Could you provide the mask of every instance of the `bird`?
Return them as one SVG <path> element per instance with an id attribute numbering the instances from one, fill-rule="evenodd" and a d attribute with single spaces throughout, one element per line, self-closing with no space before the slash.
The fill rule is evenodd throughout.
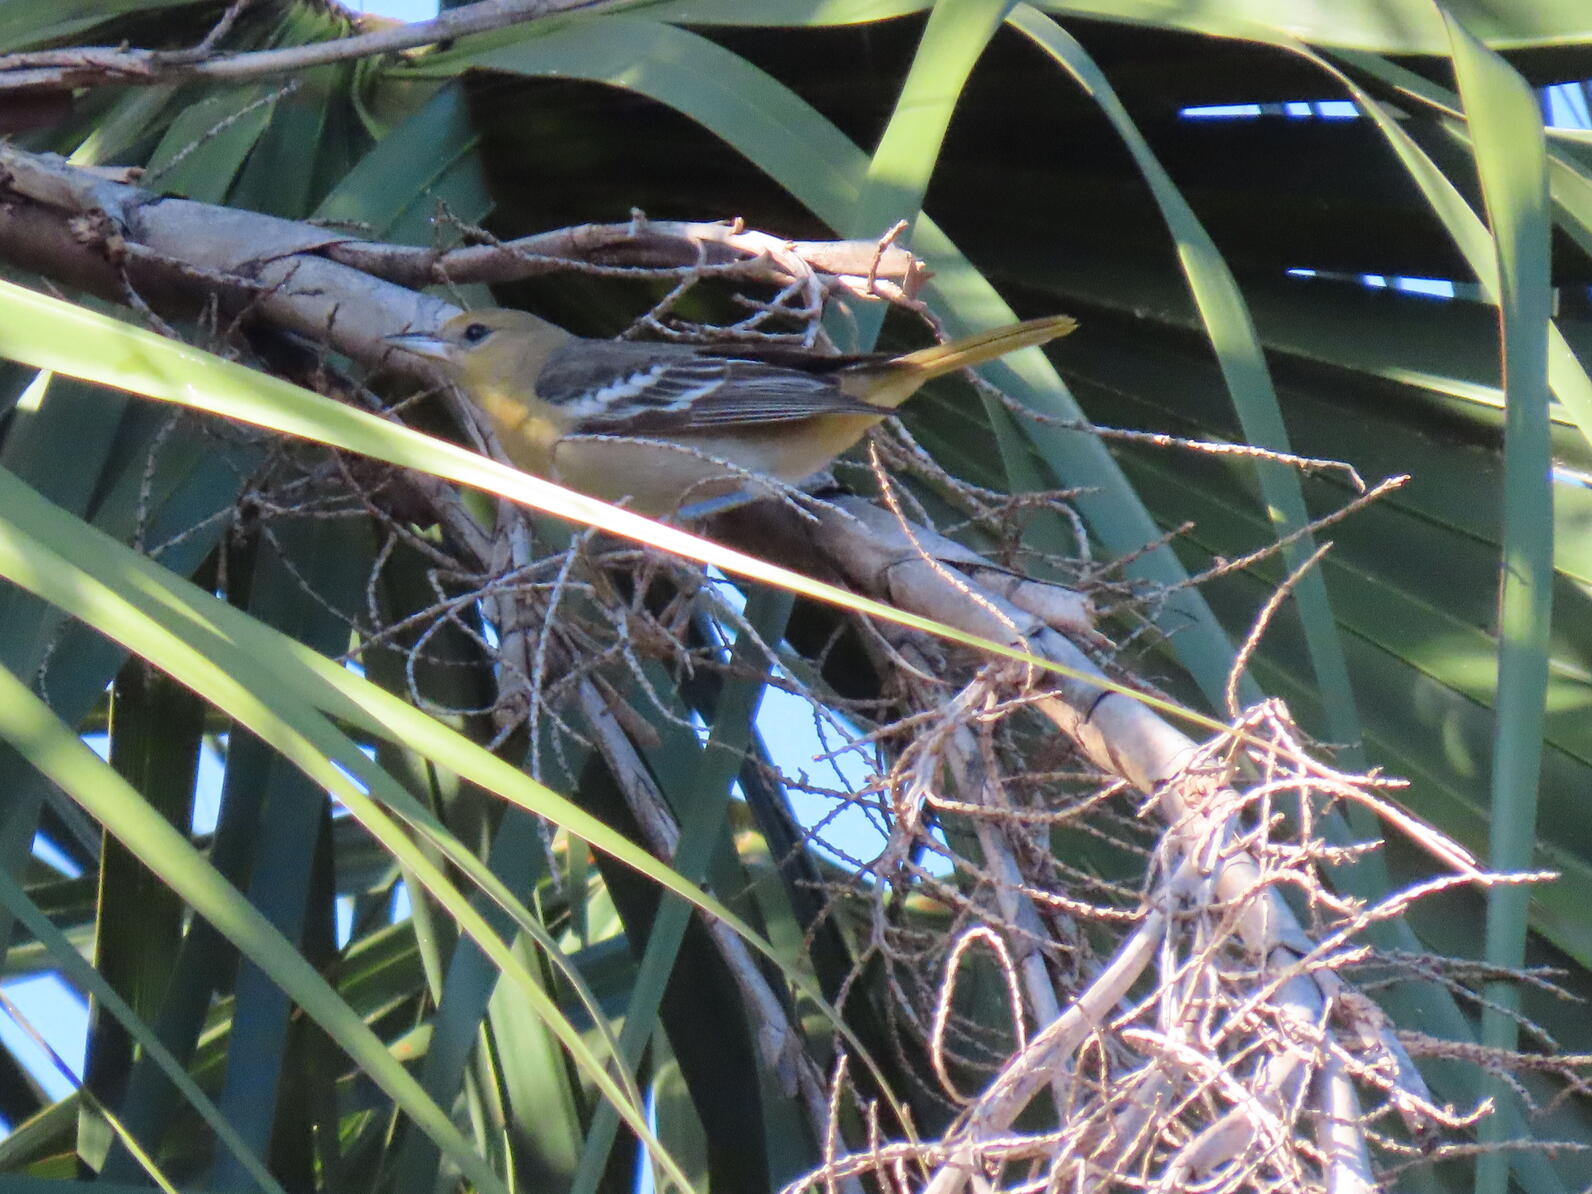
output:
<path id="1" fill-rule="evenodd" d="M 903 354 L 835 355 L 773 342 L 647 342 L 586 339 L 520 309 L 480 308 L 453 316 L 430 332 L 405 332 L 385 337 L 393 346 L 434 362 L 486 414 L 512 464 L 525 471 L 654 517 L 711 514 L 769 492 L 760 477 L 794 485 L 826 467 L 932 378 L 1068 334 L 1077 322 L 1060 315 L 1018 323 Z"/>

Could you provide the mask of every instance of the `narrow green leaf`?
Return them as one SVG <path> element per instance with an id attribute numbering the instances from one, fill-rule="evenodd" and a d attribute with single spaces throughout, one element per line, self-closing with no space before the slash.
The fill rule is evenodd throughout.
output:
<path id="1" fill-rule="evenodd" d="M 1447 230 L 1491 302 L 1500 302 L 1501 284 L 1493 242 L 1485 225 L 1453 184 L 1399 125 L 1398 117 L 1375 100 L 1329 62 L 1301 49 L 1308 57 L 1339 79 L 1380 129 Z M 1548 366 L 1550 387 L 1588 441 L 1592 445 L 1592 378 L 1558 326 L 1549 322 Z M 1345 54 L 1343 59 L 1425 105 L 1458 115 L 1459 99 L 1404 68 L 1369 55 Z M 1445 121 L 1445 128 L 1463 141 L 1468 135 L 1461 124 Z"/>
<path id="2" fill-rule="evenodd" d="M 326 795 L 315 782 L 278 754 L 243 750 L 236 731 L 222 791 L 224 804 L 250 786 L 258 818 L 251 842 L 247 896 L 258 910 L 317 967 L 329 968 L 335 957 L 331 941 L 332 914 L 324 839 L 331 828 Z M 286 1177 L 313 1155 L 313 1140 L 299 1111 L 314 1105 L 322 1077 L 293 1062 L 298 1033 L 290 1022 L 292 1006 L 266 973 L 246 959 L 240 963 L 235 987 L 234 1030 L 219 1104 L 256 1154 L 280 1157 L 287 1150 L 292 1160 L 278 1170 Z M 246 583 L 250 614 L 324 655 L 339 653 L 348 641 L 347 610 L 359 608 L 372 552 L 369 536 L 352 521 L 311 518 L 279 519 L 253 554 L 254 564 Z M 234 1186 L 242 1176 L 231 1158 L 218 1158 L 210 1181 L 218 1190 Z"/>
<path id="3" fill-rule="evenodd" d="M 112 692 L 108 756 L 111 765 L 174 825 L 185 829 L 191 821 L 204 709 L 193 695 L 135 658 L 122 668 Z M 94 966 L 140 1016 L 152 1020 L 167 995 L 173 960 L 182 937 L 184 908 L 163 882 L 112 838 L 103 839 Z M 97 1104 L 120 1107 L 133 1061 L 133 1040 L 117 1017 L 107 1017 L 97 1001 L 92 1004 L 84 1082 Z M 96 1108 L 85 1107 L 79 1131 L 79 1154 L 101 1173 L 112 1138 Z M 146 1137 L 158 1145 L 157 1134 Z"/>
<path id="4" fill-rule="evenodd" d="M 706 746 L 693 752 L 689 776 L 679 785 L 662 784 L 690 803 L 675 809 L 680 819 L 680 839 L 673 866 L 685 880 L 701 883 L 729 818 L 730 790 L 747 748 L 765 687 L 767 662 L 762 645 L 782 640 L 792 607 L 791 595 L 777 590 L 757 589 L 749 598 L 745 614 L 751 633 L 744 632 L 733 651 L 730 676 L 723 685 Z M 618 1046 L 625 1065 L 634 1069 L 654 1032 L 660 1006 L 677 957 L 691 911 L 690 905 L 680 899 L 664 899 L 657 908 L 630 1000 Z M 589 1135 L 573 1187 L 575 1194 L 593 1194 L 604 1171 L 617 1122 L 606 1108 L 600 1111 Z"/>
<path id="5" fill-rule="evenodd" d="M 686 25 L 724 25 L 754 27 L 817 27 L 872 23 L 916 14 L 931 8 L 935 0 L 760 0 L 756 5 L 748 5 L 738 0 L 664 0 L 646 7 L 647 15 L 652 19 Z"/>
<path id="6" fill-rule="evenodd" d="M 440 88 L 435 96 L 368 150 L 317 207 L 316 217 L 327 221 L 346 221 L 363 227 L 370 236 L 381 239 L 404 239 L 405 233 L 417 231 L 432 214 L 436 199 L 447 198 L 458 217 L 473 221 L 485 215 L 485 190 L 475 202 L 460 206 L 453 195 L 443 196 L 438 189 L 460 162 L 473 162 L 476 175 L 480 172 L 477 151 L 478 138 L 461 83 L 450 83 Z"/>
<path id="7" fill-rule="evenodd" d="M 78 35 L 113 18 L 133 13 L 188 5 L 191 0 L 9 0 L 0 10 L 0 50 L 11 51 L 23 50 L 44 42 Z"/>
<path id="8" fill-rule="evenodd" d="M 1162 0 L 1048 0 L 1041 6 L 1052 12 L 1172 28 L 1222 36 L 1246 37 L 1274 31 L 1314 44 L 1398 54 L 1447 54 L 1449 47 L 1435 6 L 1427 4 L 1389 4 L 1384 0 L 1336 0 L 1330 5 L 1290 5 L 1280 10 L 1276 0 L 1225 0 L 1223 4 L 1169 5 Z M 1448 5 L 1491 44 L 1513 49 L 1588 40 L 1592 33 L 1592 18 L 1571 0 L 1459 0 Z"/>
<path id="9" fill-rule="evenodd" d="M 974 66 L 1016 0 L 965 0 L 935 4 L 881 140 L 869 163 L 855 207 L 838 229 L 852 238 L 878 237 L 901 220 L 915 226 L 921 217 L 923 201 L 953 113 Z M 855 311 L 857 351 L 871 350 L 883 320 L 884 306 L 872 303 Z M 910 228 L 904 243 L 915 243 Z"/>
<path id="10" fill-rule="evenodd" d="M 13 414 L 0 449 L 0 467 L 9 469 L 50 499 L 77 513 L 86 513 L 116 447 L 127 400 L 125 395 L 85 386 L 66 376 L 42 377 L 29 405 Z M 72 468 L 62 468 L 64 461 L 72 461 Z"/>
<path id="11" fill-rule="evenodd" d="M 1474 39 L 1454 16 L 1447 15 L 1453 59 L 1497 252 L 1506 401 L 1503 575 L 1499 601 L 1500 654 L 1492 790 L 1492 866 L 1501 871 L 1529 870 L 1533 862 L 1547 675 L 1553 553 L 1548 367 L 1551 279 L 1546 148 L 1539 106 L 1529 86 L 1502 60 Z M 1489 891 L 1486 954 L 1490 965 L 1516 970 L 1524 960 L 1530 890 L 1506 885 Z M 1489 982 L 1482 1024 L 1482 1043 L 1498 1049 L 1514 1049 L 1518 1036 L 1519 988 L 1514 981 Z M 1509 1183 L 1508 1154 L 1490 1149 L 1477 1161 L 1477 1191 L 1502 1192 Z M 1490 1117 L 1479 1128 L 1483 1142 L 1501 1142 L 1508 1128 L 1501 1117 Z M 1498 1100 L 1514 1097 L 1508 1081 L 1498 1076 L 1490 1083 Z"/>
<path id="12" fill-rule="evenodd" d="M 177 1087 L 226 1148 L 234 1155 L 255 1186 L 268 1194 L 285 1194 L 282 1188 L 214 1104 L 146 1023 L 79 951 L 10 877 L 0 872 L 0 901 L 25 929 L 43 944 L 66 981 L 88 994 L 126 1029 L 148 1056 Z"/>
<path id="13" fill-rule="evenodd" d="M 580 1089 L 554 1035 L 539 1021 L 513 988 L 500 983 L 492 995 L 487 1022 L 491 1050 L 506 1109 L 504 1131 L 522 1172 L 536 1173 L 545 1181 L 566 1189 L 575 1171 L 588 1121 Z M 516 947 L 528 966 L 532 964 L 530 941 L 523 939 Z M 686 1168 L 670 1147 L 670 1154 L 683 1173 Z"/>
<path id="14" fill-rule="evenodd" d="M 1037 7 L 1055 14 L 1229 37 L 1250 37 L 1269 32 L 1283 32 L 1305 42 L 1395 54 L 1446 55 L 1449 45 L 1434 10 L 1409 12 L 1379 0 L 1336 0 L 1330 5 L 1291 5 L 1281 9 L 1276 0 L 1228 0 L 1221 4 L 1169 3 L 1165 0 L 1046 0 Z M 819 27 L 877 22 L 929 9 L 931 0 L 762 0 L 751 6 L 740 0 L 667 0 L 647 7 L 649 17 L 690 25 Z M 1483 41 L 1502 49 L 1557 48 L 1592 41 L 1592 20 L 1578 0 L 1459 0 L 1448 5 Z"/>
<path id="15" fill-rule="evenodd" d="M 1217 358 L 1248 442 L 1275 452 L 1288 453 L 1291 447 L 1278 400 L 1248 308 L 1219 250 L 1132 120 L 1107 79 L 1077 41 L 1033 7 L 1023 3 L 1009 22 L 1072 74 L 1122 138 L 1149 186 L 1175 243 L 1184 274 Z M 1303 623 L 1331 740 L 1349 746 L 1351 759 L 1360 757 L 1361 725 L 1322 572 L 1312 569 L 1295 588 L 1294 599 Z M 1303 529 L 1309 521 L 1297 471 L 1273 460 L 1256 461 L 1256 472 L 1278 538 Z M 1300 568 L 1315 551 L 1314 539 L 1306 534 L 1283 550 L 1290 570 Z M 1250 700 L 1260 695 L 1251 688 Z"/>
<path id="16" fill-rule="evenodd" d="M 450 958 L 433 1019 L 433 1036 L 419 1075 L 423 1086 L 441 1105 L 452 1104 L 465 1078 L 468 1057 L 478 1046 L 494 991 L 500 987 L 497 972 L 484 952 L 469 939 L 461 939 Z M 511 877 L 529 875 L 523 860 L 540 852 L 536 820 L 518 809 L 508 809 L 494 838 L 488 865 L 528 904 L 532 894 Z M 411 1133 L 404 1141 L 393 1167 L 395 1187 L 402 1189 L 430 1189 L 434 1181 L 441 1155 L 431 1141 Z M 506 939 L 514 930 L 512 920 L 477 896 L 477 905 Z M 551 1106 L 562 1110 L 562 1100 L 553 1099 Z M 538 1023 L 536 1032 L 546 1032 Z"/>
<path id="17" fill-rule="evenodd" d="M 177 193 L 200 202 L 220 203 L 227 196 L 239 171 L 271 120 L 273 110 L 280 100 L 281 84 L 268 82 L 211 95 L 184 109 L 171 124 L 150 159 L 145 182 L 164 193 Z"/>
<path id="18" fill-rule="evenodd" d="M 67 158 L 73 165 L 96 166 L 113 161 L 126 152 L 132 144 L 163 124 L 166 118 L 165 110 L 180 88 L 180 84 L 164 84 L 136 89 L 120 97 L 108 115 L 97 121 L 87 137 L 82 140 Z"/>
<path id="19" fill-rule="evenodd" d="M 440 1144 L 467 1175 L 484 1190 L 508 1194 L 500 1181 L 371 1031 L 285 939 L 226 882 L 183 837 L 97 756 L 7 669 L 0 669 L 0 734 L 152 868 L 158 868 L 173 889 L 228 938 L 270 970 L 276 980 L 302 1008 L 330 1031 L 362 1068 Z"/>

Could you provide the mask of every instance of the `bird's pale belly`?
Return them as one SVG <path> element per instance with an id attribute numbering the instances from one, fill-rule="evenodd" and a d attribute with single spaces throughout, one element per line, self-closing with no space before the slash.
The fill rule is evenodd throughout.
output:
<path id="1" fill-rule="evenodd" d="M 610 502 L 628 498 L 633 510 L 660 516 L 681 508 L 744 491 L 758 493 L 757 477 L 771 477 L 790 485 L 814 474 L 858 439 L 877 419 L 861 416 L 826 416 L 817 427 L 813 422 L 789 422 L 735 428 L 733 435 L 706 433 L 678 435 L 668 441 L 634 438 L 567 436 L 553 446 L 550 478 Z"/>

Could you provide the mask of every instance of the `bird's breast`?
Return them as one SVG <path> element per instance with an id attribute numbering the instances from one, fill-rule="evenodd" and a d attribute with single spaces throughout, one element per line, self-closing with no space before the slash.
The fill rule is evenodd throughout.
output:
<path id="1" fill-rule="evenodd" d="M 565 429 L 552 408 L 538 399 L 522 399 L 497 390 L 485 390 L 477 394 L 478 402 L 487 415 L 505 451 L 517 468 L 544 477 L 551 477 L 554 465 L 554 450 Z"/>

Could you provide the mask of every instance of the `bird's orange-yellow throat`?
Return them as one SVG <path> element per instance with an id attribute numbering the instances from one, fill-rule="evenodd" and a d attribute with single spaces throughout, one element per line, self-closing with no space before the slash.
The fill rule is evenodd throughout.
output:
<path id="1" fill-rule="evenodd" d="M 932 378 L 1067 334 L 1077 325 L 1066 315 L 1031 320 L 901 355 L 837 356 L 763 343 L 678 344 L 583 339 L 523 311 L 484 308 L 453 317 L 433 332 L 389 336 L 400 348 L 440 362 L 457 386 L 487 414 L 508 456 L 518 467 L 605 500 L 625 500 L 643 514 L 665 515 L 741 492 L 760 497 L 759 476 L 793 485 L 825 467 Z"/>

